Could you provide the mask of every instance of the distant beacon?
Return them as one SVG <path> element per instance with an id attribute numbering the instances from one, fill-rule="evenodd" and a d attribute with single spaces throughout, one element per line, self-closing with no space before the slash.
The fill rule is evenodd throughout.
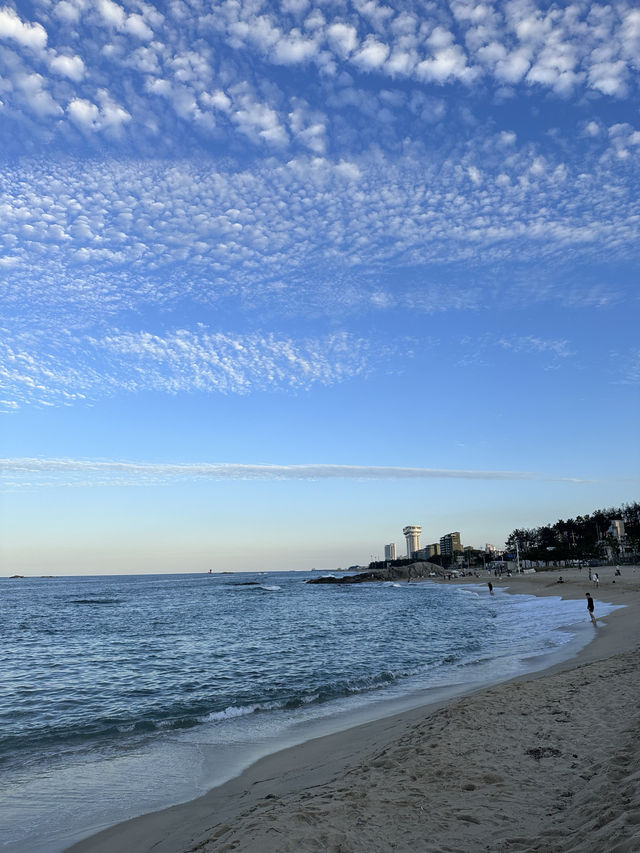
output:
<path id="1" fill-rule="evenodd" d="M 411 557 L 414 552 L 420 549 L 420 535 L 422 531 L 422 527 L 419 525 L 408 525 L 403 528 L 403 533 L 406 539 L 407 545 L 407 557 Z"/>

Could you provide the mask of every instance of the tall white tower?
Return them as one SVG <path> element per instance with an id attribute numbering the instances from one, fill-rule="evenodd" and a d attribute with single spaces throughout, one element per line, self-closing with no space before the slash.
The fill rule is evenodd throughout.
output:
<path id="1" fill-rule="evenodd" d="M 391 543 L 384 546 L 385 556 L 385 560 L 396 560 L 396 547 L 395 543 Z"/>
<path id="2" fill-rule="evenodd" d="M 422 531 L 422 527 L 419 525 L 408 525 L 403 528 L 403 533 L 406 539 L 407 545 L 407 557 L 411 557 L 414 551 L 420 550 L 420 535 Z"/>

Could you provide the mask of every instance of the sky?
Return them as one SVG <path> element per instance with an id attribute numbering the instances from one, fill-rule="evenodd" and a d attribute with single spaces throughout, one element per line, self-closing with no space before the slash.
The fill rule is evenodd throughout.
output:
<path id="1" fill-rule="evenodd" d="M 640 232 L 640 11 L 633 2 L 400 2 L 309 0 L 147 3 L 136 0 L 35 0 L 0 5 L 0 460 L 2 535 L 0 574 L 40 575 L 330 568 L 369 563 L 391 542 L 404 554 L 403 526 L 421 524 L 423 546 L 457 530 L 466 546 L 501 545 L 515 527 L 531 527 L 638 499 L 640 386 L 639 288 Z"/>

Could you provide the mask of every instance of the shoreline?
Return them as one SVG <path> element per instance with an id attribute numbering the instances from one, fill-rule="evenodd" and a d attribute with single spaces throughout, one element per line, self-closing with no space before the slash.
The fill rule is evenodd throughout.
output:
<path id="1" fill-rule="evenodd" d="M 519 728 L 512 732 L 513 759 L 524 763 L 524 768 L 510 767 L 508 751 L 499 772 L 487 770 L 504 752 L 505 708 L 522 696 L 542 719 L 557 701 L 550 694 L 571 690 L 571 708 L 578 704 L 587 720 L 576 721 L 575 729 L 583 743 L 602 724 L 607 730 L 598 738 L 597 749 L 609 753 L 622 735 L 602 707 L 617 690 L 631 694 L 626 709 L 616 717 L 624 725 L 632 714 L 638 723 L 638 666 L 634 652 L 640 644 L 640 568 L 622 567 L 623 577 L 615 577 L 612 567 L 598 567 L 602 582 L 597 590 L 589 583 L 587 570 L 560 570 L 490 581 L 511 593 L 584 599 L 587 589 L 598 600 L 626 606 L 611 613 L 596 630 L 598 635 L 572 658 L 489 687 L 472 688 L 464 695 L 421 706 L 314 739 L 261 758 L 236 777 L 195 800 L 120 823 L 68 847 L 66 853 L 111 853 L 114 849 L 136 853 L 185 853 L 189 851 L 280 851 L 341 849 L 345 851 L 440 850 L 438 844 L 457 843 L 464 851 L 485 850 L 479 835 L 489 818 L 500 805 L 501 795 L 535 783 L 549 762 L 562 766 L 562 775 L 579 787 L 570 768 L 580 757 L 579 743 L 570 754 L 545 743 L 554 737 L 552 731 L 528 752 L 518 749 L 533 711 L 520 711 Z M 502 828 L 529 841 L 509 841 L 508 850 L 568 850 L 574 847 L 553 847 L 551 835 L 542 847 L 530 846 L 542 829 L 532 830 L 529 799 L 520 818 L 505 805 L 501 820 Z M 474 751 L 467 746 L 479 740 L 476 750 L 496 749 L 476 769 L 472 781 L 460 782 L 474 767 Z M 640 826 L 630 820 L 619 831 L 635 838 L 636 847 L 619 847 L 620 853 L 640 848 Z M 451 778 L 456 780 L 439 813 L 434 804 Z M 567 722 L 558 706 L 550 715 L 565 735 Z M 597 702 L 589 686 L 592 680 L 608 687 Z M 640 763 L 640 731 L 628 759 Z M 473 577 L 437 583 L 476 584 L 487 581 Z M 589 847 L 584 839 L 578 850 L 619 850 L 611 846 Z M 464 758 L 457 767 L 451 744 L 463 751 Z M 430 740 L 426 767 L 423 744 Z M 640 802 L 631 798 L 640 821 Z M 577 774 L 584 787 L 588 773 Z M 537 727 L 530 740 L 541 740 Z M 559 803 L 565 807 L 575 792 Z M 435 846 L 424 847 L 427 836 Z M 618 756 L 618 771 L 625 762 Z M 451 742 L 451 726 L 457 735 Z M 561 574 L 566 583 L 556 583 Z"/>

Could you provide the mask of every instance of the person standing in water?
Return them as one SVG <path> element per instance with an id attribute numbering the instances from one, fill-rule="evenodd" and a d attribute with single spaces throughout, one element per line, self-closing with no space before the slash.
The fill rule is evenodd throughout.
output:
<path id="1" fill-rule="evenodd" d="M 597 624 L 596 619 L 594 613 L 594 602 L 591 595 L 588 591 L 586 594 L 587 600 L 587 606 L 590 617 L 593 624 L 595 625 Z"/>
<path id="2" fill-rule="evenodd" d="M 491 582 L 489 580 L 488 585 L 489 591 L 492 596 L 493 594 L 493 586 Z"/>

